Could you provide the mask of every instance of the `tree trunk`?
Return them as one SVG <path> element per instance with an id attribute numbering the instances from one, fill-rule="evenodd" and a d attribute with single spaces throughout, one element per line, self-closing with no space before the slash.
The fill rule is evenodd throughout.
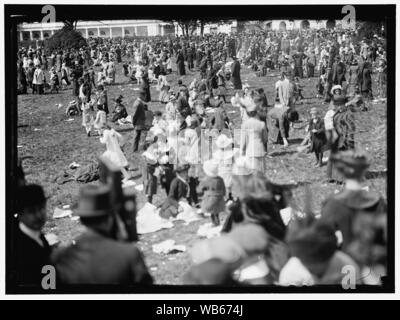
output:
<path id="1" fill-rule="evenodd" d="M 202 21 L 200 25 L 200 33 L 202 37 L 204 34 L 204 22 Z"/>

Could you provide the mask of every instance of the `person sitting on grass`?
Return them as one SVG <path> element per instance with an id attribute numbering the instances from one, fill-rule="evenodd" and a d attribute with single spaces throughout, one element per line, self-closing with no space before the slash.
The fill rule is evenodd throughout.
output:
<path id="1" fill-rule="evenodd" d="M 118 124 L 118 120 L 126 118 L 128 115 L 126 108 L 122 103 L 123 96 L 121 95 L 116 99 L 114 100 L 116 104 L 113 112 L 111 121 L 115 123 L 116 121 Z"/>

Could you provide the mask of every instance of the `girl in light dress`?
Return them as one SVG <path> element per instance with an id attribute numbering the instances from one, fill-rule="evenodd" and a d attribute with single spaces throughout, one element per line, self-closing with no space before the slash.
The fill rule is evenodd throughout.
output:
<path id="1" fill-rule="evenodd" d="M 104 110 L 104 106 L 103 105 L 99 105 L 97 106 L 98 110 L 96 116 L 96 117 L 93 124 L 94 128 L 98 131 L 99 135 L 101 135 L 102 131 L 106 126 L 107 122 L 107 118 L 106 113 Z"/>
<path id="2" fill-rule="evenodd" d="M 123 139 L 122 135 L 117 132 L 112 128 L 107 125 L 102 129 L 100 130 L 101 134 L 100 141 L 101 143 L 106 145 L 106 151 L 102 154 L 101 158 L 108 160 L 121 170 L 124 177 L 124 181 L 129 180 L 130 176 L 126 168 L 128 166 L 128 162 L 125 156 L 122 151 L 120 146 L 123 145 Z"/>
<path id="3" fill-rule="evenodd" d="M 92 101 L 84 102 L 82 104 L 82 125 L 85 129 L 88 137 L 90 136 L 94 123 L 94 111 L 93 106 L 96 101 L 95 99 L 90 100 Z"/>

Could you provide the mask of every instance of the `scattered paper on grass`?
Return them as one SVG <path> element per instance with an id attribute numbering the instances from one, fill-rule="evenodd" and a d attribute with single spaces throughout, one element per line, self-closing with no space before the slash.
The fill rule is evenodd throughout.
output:
<path id="1" fill-rule="evenodd" d="M 366 186 L 362 188 L 362 190 L 369 191 L 370 190 L 369 186 Z"/>
<path id="2" fill-rule="evenodd" d="M 238 275 L 239 277 L 239 281 L 242 281 L 256 279 L 264 277 L 268 275 L 269 274 L 269 270 L 268 266 L 265 261 L 266 260 L 261 260 L 251 265 L 246 267 L 240 271 Z"/>
<path id="3" fill-rule="evenodd" d="M 301 286 L 309 286 L 314 284 L 313 276 L 311 274 L 308 270 L 301 262 L 297 257 L 291 257 L 281 271 L 279 277 L 279 284 L 283 286 L 288 286 L 292 285 Z"/>
<path id="4" fill-rule="evenodd" d="M 167 254 L 177 252 L 185 252 L 186 250 L 186 246 L 184 245 L 176 245 L 174 240 L 170 239 L 169 239 L 157 244 L 153 245 L 152 248 L 153 252 L 160 254 Z"/>
<path id="5" fill-rule="evenodd" d="M 22 148 L 24 146 L 20 145 L 17 145 L 17 148 Z"/>
<path id="6" fill-rule="evenodd" d="M 80 219 L 80 217 L 78 216 L 71 216 L 71 220 L 74 221 L 76 221 Z"/>
<path id="7" fill-rule="evenodd" d="M 34 131 L 41 131 L 43 129 L 35 128 L 34 127 Z"/>
<path id="8" fill-rule="evenodd" d="M 72 162 L 69 166 L 70 169 L 75 169 L 80 167 L 81 165 L 75 162 Z"/>
<path id="9" fill-rule="evenodd" d="M 70 122 L 75 120 L 73 118 L 69 118 L 69 119 L 63 121 Z"/>
<path id="10" fill-rule="evenodd" d="M 215 110 L 212 108 L 206 108 L 205 111 L 207 113 L 215 113 Z"/>
<path id="11" fill-rule="evenodd" d="M 231 111 L 226 112 L 229 114 L 237 113 L 236 112 L 235 110 L 231 110 Z"/>
<path id="12" fill-rule="evenodd" d="M 211 223 L 207 223 L 205 224 L 200 226 L 198 230 L 197 235 L 201 237 L 208 238 L 208 239 L 216 237 L 220 235 L 222 229 L 222 225 L 218 226 L 215 226 Z"/>
<path id="13" fill-rule="evenodd" d="M 182 211 L 178 214 L 174 220 L 182 220 L 188 223 L 195 221 L 197 221 L 201 219 L 197 213 L 195 208 L 194 208 L 187 203 L 182 201 L 178 203 L 180 204 L 179 205 L 182 209 Z"/>
<path id="14" fill-rule="evenodd" d="M 122 187 L 122 188 L 126 188 L 134 186 L 136 186 L 136 183 L 134 181 L 130 180 L 123 182 Z"/>
<path id="15" fill-rule="evenodd" d="M 59 241 L 59 240 L 57 235 L 53 233 L 48 233 L 50 234 L 46 234 L 45 237 L 50 246 L 52 246 L 60 242 Z"/>
<path id="16" fill-rule="evenodd" d="M 173 223 L 159 216 L 157 209 L 155 206 L 147 202 L 142 209 L 139 210 L 137 217 L 137 230 L 138 234 L 143 234 L 152 233 L 162 229 L 169 229 L 174 227 Z"/>
<path id="17" fill-rule="evenodd" d="M 70 209 L 70 205 L 65 205 L 61 208 L 66 209 Z"/>
<path id="18" fill-rule="evenodd" d="M 144 185 L 142 184 L 138 185 L 135 187 L 136 190 L 142 192 L 144 189 Z"/>
<path id="19" fill-rule="evenodd" d="M 56 219 L 72 216 L 72 210 L 68 209 L 61 209 L 57 207 L 54 209 L 53 218 Z"/>

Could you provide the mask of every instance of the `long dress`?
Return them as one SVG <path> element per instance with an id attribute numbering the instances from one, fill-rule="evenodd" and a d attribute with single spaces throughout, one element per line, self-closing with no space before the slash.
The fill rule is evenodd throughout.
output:
<path id="1" fill-rule="evenodd" d="M 242 89 L 242 84 L 240 76 L 240 64 L 237 60 L 235 61 L 234 61 L 231 67 L 231 80 L 235 90 Z"/>
<path id="2" fill-rule="evenodd" d="M 94 117 L 93 112 L 91 108 L 90 103 L 83 103 L 82 106 L 82 126 L 85 127 L 87 133 L 90 132 L 93 126 L 94 122 Z"/>
<path id="3" fill-rule="evenodd" d="M 184 58 L 182 53 L 179 53 L 176 59 L 177 69 L 178 75 L 185 75 L 185 69 Z"/>
<path id="4" fill-rule="evenodd" d="M 158 88 L 160 92 L 159 97 L 159 101 L 162 103 L 168 103 L 169 101 L 169 91 L 170 87 L 165 76 L 159 76 L 159 79 Z"/>
<path id="5" fill-rule="evenodd" d="M 120 144 L 122 140 L 122 136 L 113 129 L 107 129 L 103 131 L 103 135 L 100 139 L 100 142 L 106 145 L 107 150 L 102 154 L 102 158 L 108 159 L 110 161 L 118 167 L 123 168 L 127 166 L 128 162 L 120 147 Z"/>

